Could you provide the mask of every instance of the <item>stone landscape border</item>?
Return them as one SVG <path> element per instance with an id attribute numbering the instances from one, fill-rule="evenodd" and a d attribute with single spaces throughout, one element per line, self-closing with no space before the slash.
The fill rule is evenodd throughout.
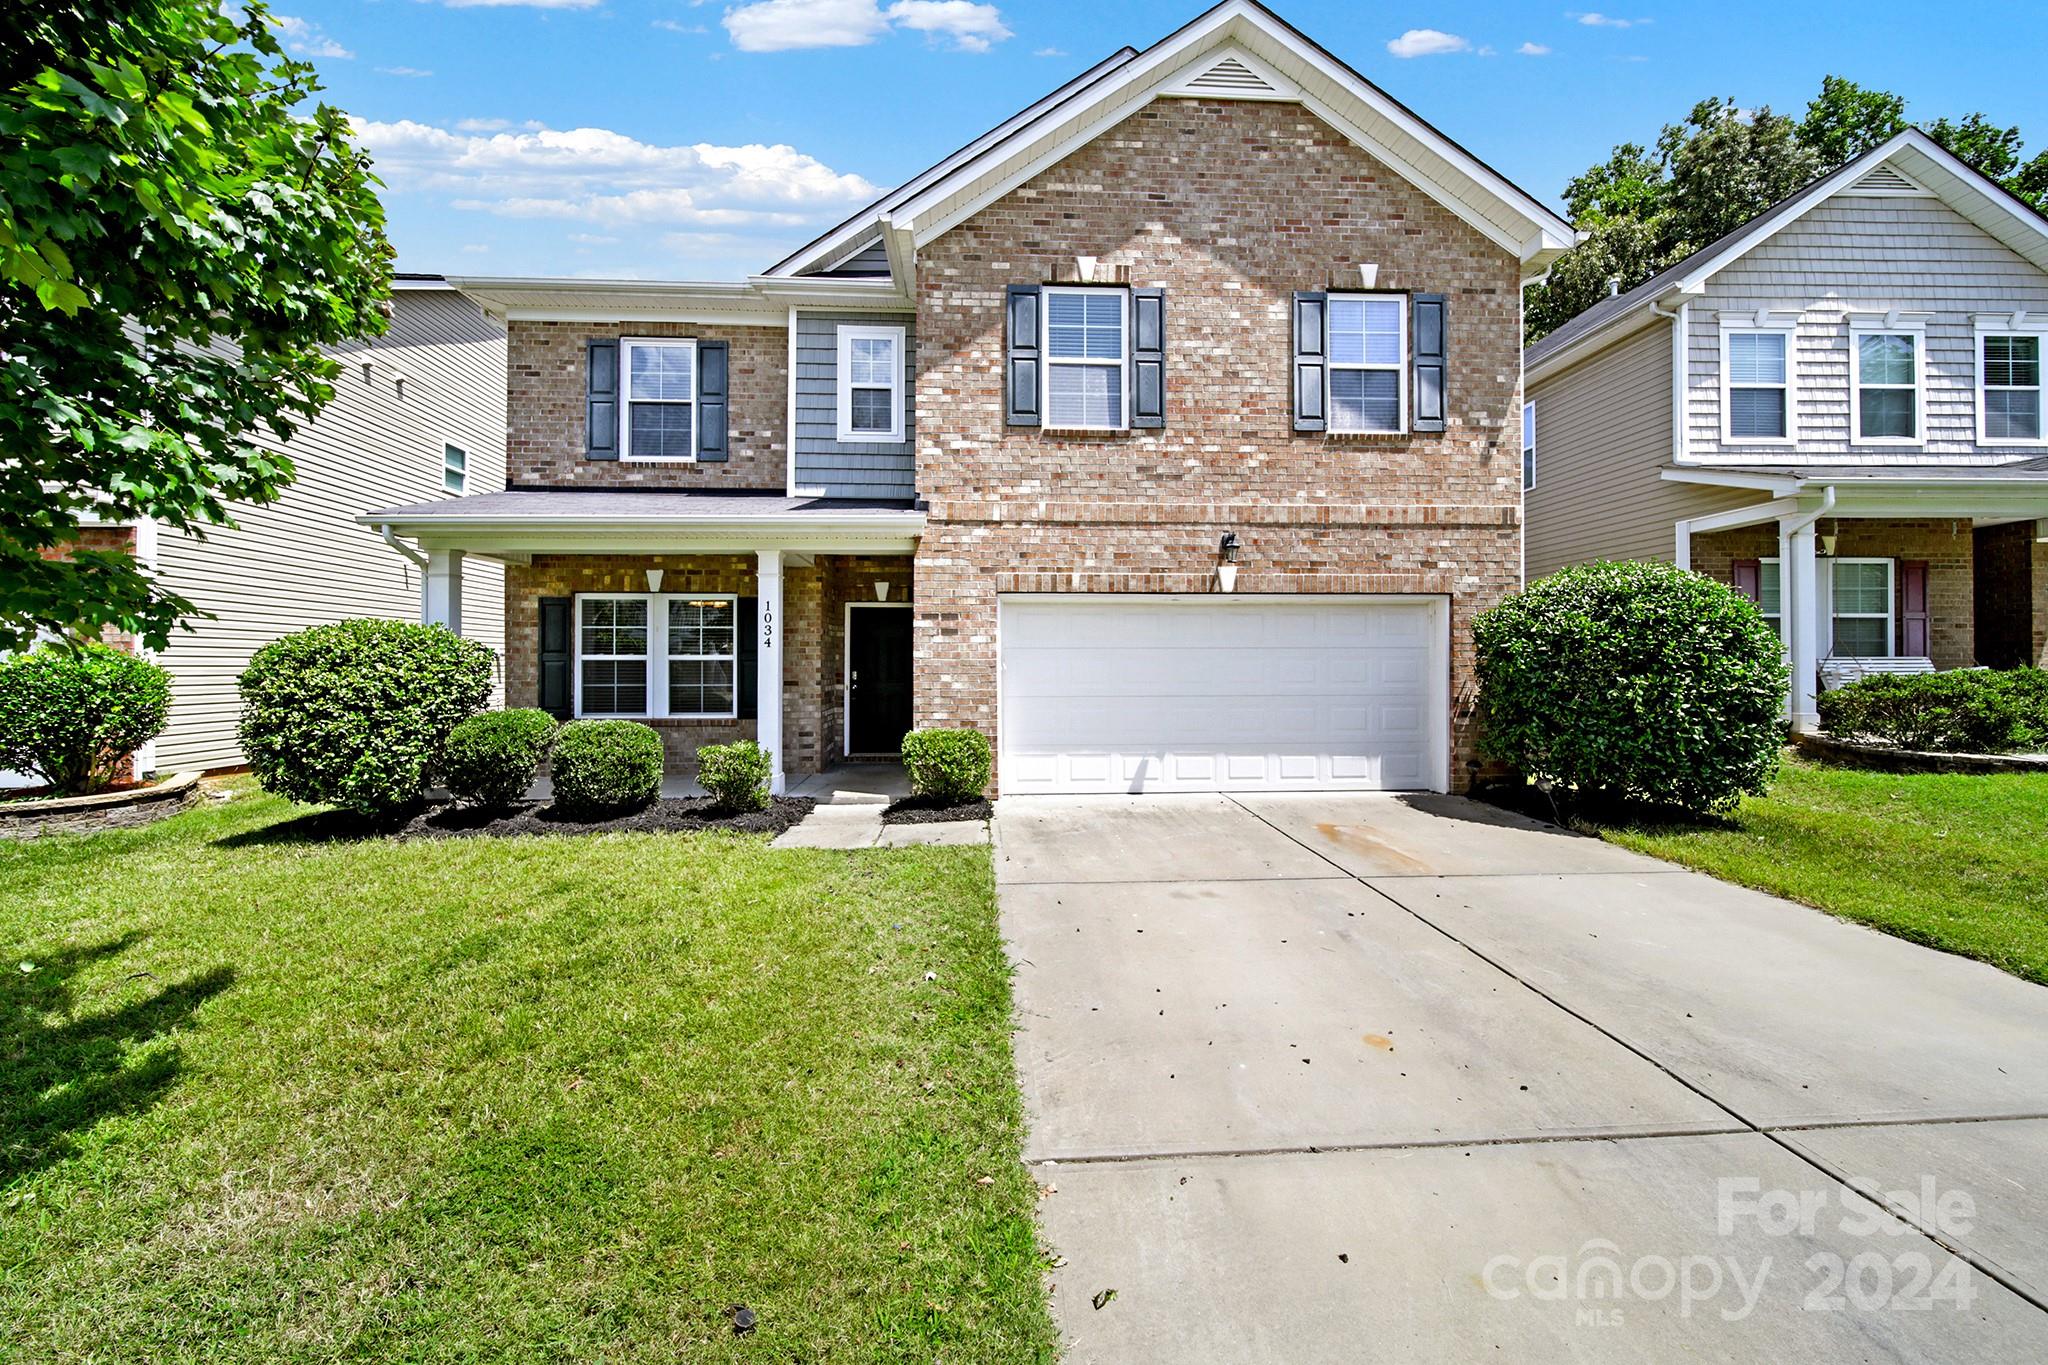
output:
<path id="1" fill-rule="evenodd" d="M 1976 773 L 2023 772 L 2048 772 L 2048 755 L 2002 755 L 1904 750 L 1893 746 L 1861 743 L 1826 735 L 1800 733 L 1792 736 L 1793 745 L 1804 755 L 1824 761 L 1902 773 L 1927 772 Z"/>

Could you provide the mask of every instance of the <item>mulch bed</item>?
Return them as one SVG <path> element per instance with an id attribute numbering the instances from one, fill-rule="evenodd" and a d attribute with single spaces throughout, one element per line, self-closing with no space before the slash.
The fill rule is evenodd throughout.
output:
<path id="1" fill-rule="evenodd" d="M 964 803 L 948 804 L 929 797 L 912 796 L 899 799 L 886 807 L 882 817 L 884 824 L 918 824 L 963 821 L 984 821 L 992 818 L 993 808 L 990 801 L 978 798 Z"/>
<path id="2" fill-rule="evenodd" d="M 398 838 L 437 838 L 477 836 L 511 837 L 549 834 L 570 835 L 621 832 L 663 833 L 711 830 L 776 835 L 803 820 L 817 804 L 813 798 L 775 798 L 764 810 L 734 814 L 720 807 L 711 797 L 664 799 L 642 810 L 605 820 L 583 821 L 556 814 L 550 804 L 528 803 L 504 813 L 480 812 L 447 802 L 429 807 L 389 833 Z"/>

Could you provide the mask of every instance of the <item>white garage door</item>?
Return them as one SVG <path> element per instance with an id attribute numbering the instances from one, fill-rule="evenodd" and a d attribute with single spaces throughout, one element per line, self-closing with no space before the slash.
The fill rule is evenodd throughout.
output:
<path id="1" fill-rule="evenodd" d="M 1443 598 L 1064 596 L 1005 595 L 1000 601 L 1000 788 L 1005 794 L 1328 789 L 1446 789 L 1448 776 L 1448 607 Z"/>

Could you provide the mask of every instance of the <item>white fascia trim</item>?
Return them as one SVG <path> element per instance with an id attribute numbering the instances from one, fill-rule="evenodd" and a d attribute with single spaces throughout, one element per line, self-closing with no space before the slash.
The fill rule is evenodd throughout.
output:
<path id="1" fill-rule="evenodd" d="M 1527 377 L 1530 383 L 1540 382 L 1635 335 L 1660 319 L 1668 320 L 1673 312 L 1691 299 L 1704 295 L 1704 286 L 1684 289 L 1668 289 L 1615 316 L 1605 324 L 1575 339 L 1568 345 L 1530 366 Z"/>
<path id="2" fill-rule="evenodd" d="M 1778 496 L 1790 495 L 1802 487 L 1803 481 L 1795 477 L 1724 469 L 1691 468 L 1659 470 L 1659 477 L 1665 481 L 1763 491 Z"/>
<path id="3" fill-rule="evenodd" d="M 682 533 L 779 531 L 841 535 L 871 533 L 884 536 L 921 533 L 925 525 L 924 512 L 908 511 L 900 513 L 872 513 L 856 517 L 832 517 L 809 513 L 726 516 L 621 517 L 601 514 L 566 514 L 496 518 L 443 514 L 424 514 L 396 518 L 368 515 L 355 518 L 357 524 L 407 537 L 423 531 L 469 530 L 501 536 L 527 529 L 575 529 L 608 528 L 638 532 L 675 530 Z"/>

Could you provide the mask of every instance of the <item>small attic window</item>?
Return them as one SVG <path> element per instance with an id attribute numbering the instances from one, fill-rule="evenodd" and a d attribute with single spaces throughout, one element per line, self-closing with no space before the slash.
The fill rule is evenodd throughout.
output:
<path id="1" fill-rule="evenodd" d="M 1265 94 L 1276 93 L 1272 85 L 1235 57 L 1226 57 L 1187 83 L 1186 89 L 1191 92 L 1225 95 Z"/>
<path id="2" fill-rule="evenodd" d="M 1849 188 L 1848 193 L 1871 195 L 1923 195 L 1928 192 L 1889 163 L 1885 163 L 1874 168 L 1858 179 Z"/>

